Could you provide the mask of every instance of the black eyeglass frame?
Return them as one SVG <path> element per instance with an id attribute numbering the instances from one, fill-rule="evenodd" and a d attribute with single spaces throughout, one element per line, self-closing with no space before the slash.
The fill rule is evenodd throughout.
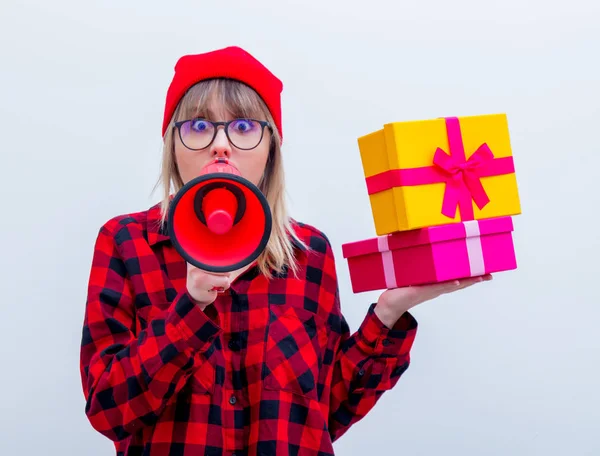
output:
<path id="1" fill-rule="evenodd" d="M 251 150 L 256 148 L 263 141 L 265 127 L 269 129 L 272 135 L 273 133 L 273 127 L 269 122 L 250 118 L 238 118 L 227 121 L 213 121 L 200 117 L 174 122 L 174 126 L 178 131 L 179 137 L 183 145 L 190 150 L 203 150 L 210 147 L 217 135 L 219 126 L 223 126 L 228 141 L 238 149 L 243 150 Z M 214 126 L 214 132 L 213 136 L 206 146 L 198 149 L 194 149 L 186 145 L 182 137 L 181 130 L 181 126 L 186 123 L 195 121 L 196 120 L 201 120 L 209 123 Z M 238 147 L 230 137 L 228 132 L 228 128 L 231 123 L 236 122 L 241 120 L 255 122 L 261 125 L 261 135 L 255 146 L 248 148 L 244 148 Z"/>

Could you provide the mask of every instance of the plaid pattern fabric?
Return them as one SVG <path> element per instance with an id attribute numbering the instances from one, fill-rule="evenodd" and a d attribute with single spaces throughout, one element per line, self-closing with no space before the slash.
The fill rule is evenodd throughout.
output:
<path id="1" fill-rule="evenodd" d="M 228 290 L 202 312 L 186 292 L 186 265 L 170 243 L 166 230 L 159 226 L 159 205 L 143 212 L 113 218 L 101 227 L 94 248 L 81 345 L 81 375 L 86 404 L 85 412 L 93 428 L 115 442 L 117 455 L 237 455 L 333 455 L 332 443 L 369 412 L 386 390 L 392 389 L 408 366 L 417 323 L 407 312 L 391 330 L 383 325 L 369 305 L 361 326 L 352 334 L 340 308 L 335 265 L 330 243 L 323 233 L 308 225 L 295 222 L 294 229 L 310 248 L 306 250 L 296 244 L 301 271 L 297 278 L 286 272 L 269 281 L 253 267 L 237 278 Z"/>

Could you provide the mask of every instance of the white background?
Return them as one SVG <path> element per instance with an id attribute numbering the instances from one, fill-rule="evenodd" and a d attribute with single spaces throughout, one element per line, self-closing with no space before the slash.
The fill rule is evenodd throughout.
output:
<path id="1" fill-rule="evenodd" d="M 0 455 L 111 455 L 112 443 L 94 431 L 86 420 L 79 374 L 79 343 L 93 242 L 100 225 L 113 215 L 148 208 L 161 196 L 150 192 L 158 175 L 163 102 L 176 59 L 182 54 L 203 52 L 233 44 L 245 47 L 284 80 L 284 150 L 293 216 L 325 231 L 335 247 L 345 315 L 355 330 L 378 293 L 352 294 L 341 244 L 375 235 L 356 140 L 390 121 L 507 112 L 523 212 L 515 221 L 514 237 L 520 269 L 496 275 L 494 281 L 420 306 L 413 311 L 420 324 L 411 367 L 394 390 L 386 394 L 374 410 L 335 445 L 340 455 L 382 454 L 405 455 L 600 455 L 599 270 L 600 70 L 600 3 L 589 0 L 417 1 L 162 1 L 2 1 L 0 8 L 0 125 L 2 129 L 2 238 L 0 344 Z"/>

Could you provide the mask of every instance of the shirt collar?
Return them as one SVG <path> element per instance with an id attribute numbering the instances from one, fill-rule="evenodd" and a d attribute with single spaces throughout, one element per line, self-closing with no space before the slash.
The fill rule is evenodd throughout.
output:
<path id="1" fill-rule="evenodd" d="M 160 204 L 157 204 L 148 210 L 147 219 L 147 230 L 148 242 L 151 246 L 164 241 L 170 241 L 167 219 L 163 225 L 161 218 L 162 218 Z"/>

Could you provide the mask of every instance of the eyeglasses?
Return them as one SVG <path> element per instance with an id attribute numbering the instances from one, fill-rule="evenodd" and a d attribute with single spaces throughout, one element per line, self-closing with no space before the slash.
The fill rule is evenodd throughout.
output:
<path id="1" fill-rule="evenodd" d="M 175 127 L 178 129 L 180 138 L 185 147 L 192 150 L 199 150 L 207 148 L 214 140 L 216 136 L 218 127 L 223 126 L 228 139 L 231 144 L 238 149 L 245 150 L 251 150 L 258 146 L 262 140 L 264 133 L 264 128 L 267 127 L 273 133 L 272 127 L 269 122 L 252 119 L 239 118 L 224 122 L 218 122 L 212 121 L 202 118 L 195 118 L 193 119 L 175 122 Z"/>

